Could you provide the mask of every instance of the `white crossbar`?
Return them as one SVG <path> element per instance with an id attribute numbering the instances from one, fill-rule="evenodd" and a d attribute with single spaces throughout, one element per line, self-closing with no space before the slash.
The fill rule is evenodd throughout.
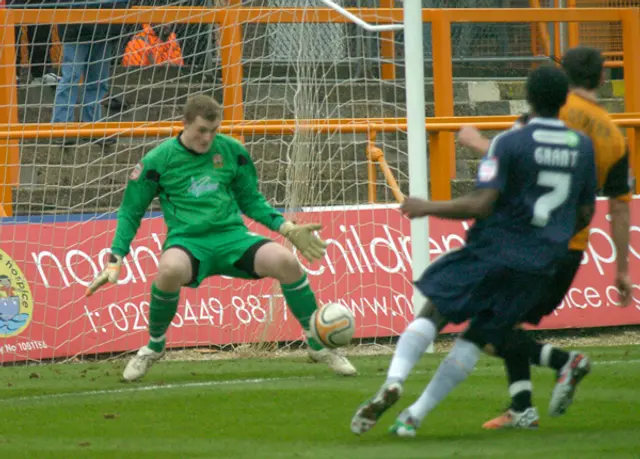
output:
<path id="1" fill-rule="evenodd" d="M 402 30 L 405 26 L 402 24 L 390 24 L 374 25 L 370 24 L 351 13 L 342 7 L 331 0 L 321 0 L 324 4 L 333 9 L 359 26 L 368 31 L 375 32 L 389 31 L 398 30 Z"/>

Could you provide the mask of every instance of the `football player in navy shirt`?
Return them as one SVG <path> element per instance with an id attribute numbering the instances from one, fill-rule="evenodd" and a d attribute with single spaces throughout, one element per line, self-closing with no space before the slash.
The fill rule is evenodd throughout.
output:
<path id="1" fill-rule="evenodd" d="M 460 220 L 475 219 L 475 223 L 468 231 L 466 245 L 439 258 L 422 275 L 415 285 L 429 301 L 418 316 L 401 335 L 384 384 L 376 394 L 359 407 L 351 422 L 351 431 L 359 435 L 371 429 L 383 413 L 400 398 L 403 385 L 411 370 L 444 326 L 450 323 L 471 322 L 442 363 L 421 397 L 398 417 L 390 432 L 400 436 L 414 436 L 423 418 L 441 402 L 474 368 L 482 351 L 505 358 L 511 350 L 509 335 L 529 310 L 537 305 L 553 277 L 559 261 L 565 257 L 571 237 L 589 224 L 595 210 L 596 184 L 593 144 L 589 138 L 565 126 L 558 115 L 567 98 L 569 87 L 568 79 L 562 70 L 549 65 L 532 71 L 527 81 L 527 96 L 532 116 L 527 125 L 498 135 L 478 167 L 476 187 L 471 193 L 451 201 L 434 202 L 408 197 L 400 209 L 410 219 L 430 216 Z M 538 416 L 534 408 L 526 416 Z"/>

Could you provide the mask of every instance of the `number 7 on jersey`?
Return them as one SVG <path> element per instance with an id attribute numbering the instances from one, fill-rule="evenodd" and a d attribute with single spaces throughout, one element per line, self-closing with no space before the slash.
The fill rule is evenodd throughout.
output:
<path id="1" fill-rule="evenodd" d="M 533 217 L 531 222 L 533 226 L 543 227 L 547 225 L 552 212 L 562 205 L 568 199 L 572 177 L 570 173 L 557 172 L 551 171 L 542 171 L 538 173 L 537 181 L 537 185 L 550 188 L 552 189 L 539 197 L 536 201 L 534 206 Z"/>

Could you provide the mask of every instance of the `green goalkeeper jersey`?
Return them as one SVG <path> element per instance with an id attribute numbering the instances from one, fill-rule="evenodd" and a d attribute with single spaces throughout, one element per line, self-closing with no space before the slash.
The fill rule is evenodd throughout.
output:
<path id="1" fill-rule="evenodd" d="M 240 142 L 228 136 L 217 134 L 209 151 L 204 154 L 198 154 L 186 148 L 178 137 L 167 140 L 146 154 L 132 172 L 119 210 L 116 233 L 112 246 L 112 253 L 123 256 L 127 255 L 142 219 L 154 197 L 158 196 L 167 228 L 167 236 L 208 234 L 246 228 L 241 213 L 276 232 L 286 219 L 270 205 L 259 191 L 255 166 L 249 154 Z"/>

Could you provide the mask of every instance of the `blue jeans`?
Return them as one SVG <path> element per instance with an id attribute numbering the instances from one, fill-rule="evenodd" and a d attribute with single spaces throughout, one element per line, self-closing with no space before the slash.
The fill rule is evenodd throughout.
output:
<path id="1" fill-rule="evenodd" d="M 61 81 L 57 84 L 52 123 L 58 123 L 73 122 L 75 105 L 78 101 L 81 77 L 84 77 L 82 103 L 81 122 L 96 122 L 102 120 L 102 111 L 101 102 L 107 94 L 109 89 L 108 79 L 110 75 L 110 67 L 112 55 L 111 45 L 105 40 L 95 42 L 63 44 L 63 56 Z"/>

